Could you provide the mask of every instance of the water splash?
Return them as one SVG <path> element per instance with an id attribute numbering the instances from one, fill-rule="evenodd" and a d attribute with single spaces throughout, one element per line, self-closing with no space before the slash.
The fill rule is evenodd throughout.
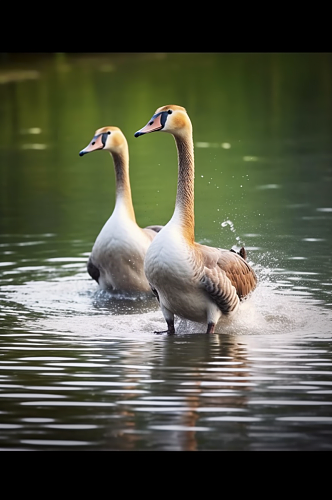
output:
<path id="1" fill-rule="evenodd" d="M 131 335 L 135 338 L 139 335 L 154 336 L 154 331 L 163 331 L 166 327 L 158 302 L 153 296 L 149 297 L 110 293 L 99 289 L 97 285 L 87 274 L 85 265 L 86 255 L 74 257 L 46 257 L 40 266 L 40 261 L 31 259 L 27 267 L 25 260 L 8 261 L 1 267 L 2 273 L 0 304 L 0 324 L 2 328 L 14 328 L 32 333 L 46 331 L 70 334 L 98 336 Z M 331 336 L 332 315 L 331 310 L 331 283 L 314 272 L 295 264 L 303 260 L 289 260 L 288 256 L 274 250 L 268 253 L 252 247 L 253 251 L 249 253 L 249 264 L 252 265 L 258 277 L 259 285 L 250 298 L 241 305 L 235 317 L 223 318 L 217 329 L 217 333 L 226 333 L 234 335 L 263 335 L 298 332 L 302 334 L 322 333 Z M 205 333 L 206 325 L 195 324 L 176 318 L 176 330 L 178 334 Z M 237 245 L 244 246 L 231 220 L 221 221 L 221 228 L 229 228 Z M 261 235 L 246 233 L 245 238 L 259 237 Z"/>
<path id="2" fill-rule="evenodd" d="M 232 221 L 231 220 L 227 220 L 221 223 L 222 228 L 223 227 L 230 226 L 231 231 L 235 233 L 234 225 Z"/>
<path id="3" fill-rule="evenodd" d="M 224 227 L 222 228 L 229 226 L 230 230 L 235 234 L 235 239 L 237 243 L 240 247 L 245 246 L 244 242 L 243 242 L 239 236 L 236 236 L 236 233 L 235 229 L 234 224 L 231 220 L 226 220 L 221 223 L 221 227 Z"/>
<path id="4" fill-rule="evenodd" d="M 257 288 L 249 298 L 241 303 L 239 308 L 234 314 L 227 317 L 222 317 L 216 328 L 216 334 L 243 335 L 285 335 L 293 333 L 303 335 L 326 335 L 331 336 L 332 314 L 330 310 L 318 306 L 316 300 L 309 296 L 303 296 L 294 294 L 284 293 L 277 289 L 273 284 L 264 281 L 259 283 Z M 177 333 L 183 334 L 188 333 L 206 333 L 206 325 L 190 322 L 186 320 L 179 320 L 177 326 Z"/>
<path id="5" fill-rule="evenodd" d="M 14 315 L 20 328 L 31 332 L 44 331 L 92 336 L 123 335 L 135 337 L 143 334 L 154 337 L 154 331 L 165 330 L 166 324 L 156 299 L 152 298 L 148 300 L 141 297 L 116 296 L 107 292 L 99 290 L 89 279 L 83 279 L 79 273 L 68 279 L 57 279 L 57 281 L 41 281 L 25 283 L 19 287 L 5 286 L 2 290 L 7 299 L 2 301 L 6 314 Z M 248 299 L 241 304 L 236 314 L 222 319 L 217 326 L 216 332 L 220 334 L 241 335 L 260 335 L 285 334 L 299 332 L 303 334 L 331 334 L 332 312 L 324 307 L 324 301 L 316 299 L 308 287 L 299 289 L 284 270 L 264 266 L 254 265 L 259 278 L 258 287 Z M 206 324 L 199 324 L 176 318 L 176 332 L 180 335 L 206 333 Z"/>

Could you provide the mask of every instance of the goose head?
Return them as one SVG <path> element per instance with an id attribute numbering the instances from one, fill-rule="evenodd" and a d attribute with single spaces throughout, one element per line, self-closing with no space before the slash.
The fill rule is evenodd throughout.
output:
<path id="1" fill-rule="evenodd" d="M 189 132 L 191 133 L 192 128 L 190 119 L 184 107 L 176 105 L 166 105 L 157 109 L 154 114 L 146 125 L 135 133 L 135 137 L 138 137 L 147 133 L 158 131 L 167 132 L 177 136 L 183 135 Z"/>
<path id="2" fill-rule="evenodd" d="M 127 146 L 127 142 L 125 137 L 122 132 L 118 127 L 112 126 L 108 126 L 97 129 L 92 139 L 88 145 L 78 153 L 80 157 L 86 154 L 94 151 L 103 149 L 109 151 L 111 154 L 116 153 L 121 153 Z"/>

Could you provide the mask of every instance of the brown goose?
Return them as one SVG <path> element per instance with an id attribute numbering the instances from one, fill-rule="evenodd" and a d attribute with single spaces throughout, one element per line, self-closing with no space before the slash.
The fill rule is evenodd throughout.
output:
<path id="1" fill-rule="evenodd" d="M 87 269 L 91 277 L 96 280 L 101 288 L 124 292 L 152 292 L 144 272 L 144 260 L 146 252 L 151 242 L 162 226 L 148 226 L 143 229 L 137 225 L 132 200 L 129 173 L 129 154 L 127 140 L 119 127 L 109 126 L 98 129 L 90 143 L 79 154 L 80 156 L 98 150 L 104 150 L 109 151 L 113 159 L 116 181 L 116 187 L 115 206 L 112 214 L 101 230 L 93 246 L 87 265 Z"/>
<path id="2" fill-rule="evenodd" d="M 193 321 L 207 324 L 207 333 L 214 333 L 216 325 L 222 315 L 227 315 L 236 310 L 240 301 L 256 288 L 257 279 L 253 269 L 248 265 L 244 248 L 238 253 L 230 250 L 216 248 L 196 243 L 194 233 L 194 153 L 192 125 L 185 108 L 175 105 L 167 105 L 157 109 L 147 125 L 135 133 L 135 137 L 155 131 L 170 132 L 174 137 L 178 154 L 178 179 L 175 209 L 171 219 L 157 235 L 148 249 L 145 260 L 145 273 L 152 288 L 159 301 L 167 326 L 165 333 L 171 334 L 175 333 L 174 322 L 174 315 Z"/>

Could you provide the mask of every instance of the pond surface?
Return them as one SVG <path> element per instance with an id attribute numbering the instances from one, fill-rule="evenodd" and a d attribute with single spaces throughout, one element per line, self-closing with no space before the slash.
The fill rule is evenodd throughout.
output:
<path id="1" fill-rule="evenodd" d="M 332 54 L 104 54 L 3 54 L 0 63 L 0 450 L 155 450 L 164 451 L 215 450 L 332 450 L 332 141 Z M 114 295 L 101 291 L 86 271 L 86 263 L 95 239 L 114 208 L 114 169 L 109 155 L 102 151 L 80 158 L 78 152 L 89 143 L 96 129 L 110 124 L 122 128 L 130 148 L 130 175 L 137 222 L 142 226 L 167 223 L 173 212 L 176 192 L 177 160 L 174 139 L 166 134 L 153 134 L 137 140 L 133 134 L 149 120 L 157 107 L 170 103 L 185 106 L 193 123 L 195 151 L 195 195 L 196 241 L 226 248 L 246 246 L 249 260 L 259 277 L 259 286 L 232 320 L 221 322 L 215 335 L 205 335 L 205 326 L 177 319 L 175 336 L 153 334 L 166 326 L 154 297 Z"/>

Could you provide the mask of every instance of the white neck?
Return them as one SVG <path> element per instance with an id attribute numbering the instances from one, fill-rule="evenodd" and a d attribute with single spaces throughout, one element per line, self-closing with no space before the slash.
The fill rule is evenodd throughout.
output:
<path id="1" fill-rule="evenodd" d="M 121 210 L 122 213 L 125 210 L 127 214 L 132 220 L 136 222 L 132 199 L 130 182 L 129 173 L 129 156 L 128 152 L 114 153 L 113 151 L 112 154 L 114 165 L 116 181 L 115 208 L 116 211 Z"/>

